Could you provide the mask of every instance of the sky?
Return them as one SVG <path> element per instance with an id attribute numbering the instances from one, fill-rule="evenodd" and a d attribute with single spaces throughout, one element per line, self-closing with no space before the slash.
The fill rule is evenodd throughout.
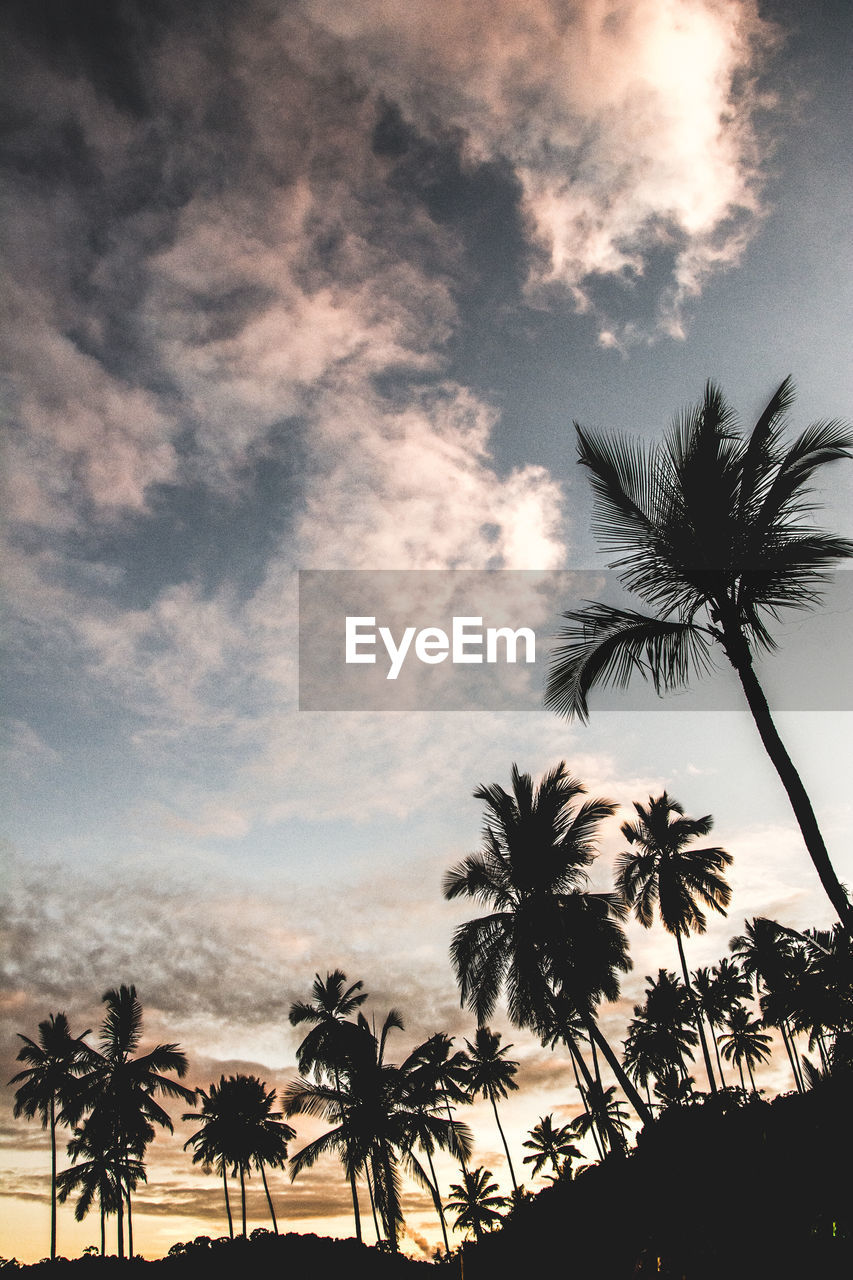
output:
<path id="1" fill-rule="evenodd" d="M 393 1005 L 406 1024 L 390 1041 L 393 1061 L 436 1030 L 472 1038 L 447 955 L 453 929 L 472 909 L 441 898 L 441 875 L 481 840 L 480 783 L 509 784 L 511 763 L 538 777 L 557 762 L 620 808 L 604 829 L 593 884 L 607 889 L 630 805 L 666 788 L 691 815 L 714 814 L 714 838 L 734 855 L 730 915 L 690 942 L 690 964 L 716 963 L 745 919 L 764 913 L 797 928 L 833 920 L 756 731 L 734 697 L 593 704 L 589 725 L 568 724 L 538 707 L 356 709 L 327 696 L 324 710 L 299 709 L 298 571 L 388 571 L 600 571 L 587 479 L 575 463 L 574 421 L 653 439 L 715 379 L 748 425 L 788 373 L 798 387 L 791 428 L 850 414 L 849 27 L 842 4 L 739 0 L 421 0 L 186 2 L 10 0 L 4 7 L 2 254 L 5 590 L 3 747 L 4 973 L 0 1067 L 9 1080 L 21 1033 L 63 1009 L 76 1032 L 99 1026 L 105 989 L 135 982 L 145 1011 L 145 1043 L 178 1042 L 188 1052 L 193 1087 L 242 1069 L 281 1089 L 294 1075 L 299 1034 L 286 1018 L 291 1000 L 307 998 L 314 975 L 338 968 L 364 982 L 377 1023 Z M 844 595 L 821 616 L 792 615 L 778 630 L 782 654 L 763 670 L 781 729 L 811 794 L 840 877 L 852 883 L 847 614 Z M 133 1222 L 138 1249 L 158 1257 L 175 1241 L 225 1230 L 219 1191 L 181 1152 L 189 1127 L 156 1138 Z M 14 1121 L 6 1089 L 0 1254 L 33 1261 L 48 1252 L 47 1139 L 37 1124 Z M 566 1120 L 579 1109 L 567 1060 L 508 1024 L 501 1009 L 494 1019 L 521 1066 L 503 1115 L 514 1153 L 542 1114 Z M 349 1235 L 348 1188 L 333 1161 L 273 1189 L 284 1228 Z M 648 974 L 677 963 L 671 938 L 628 925 L 634 968 L 601 1024 L 618 1044 Z M 823 525 L 853 536 L 849 464 L 822 477 Z M 429 1252 L 439 1234 L 423 1192 L 407 1188 L 408 1251 Z M 510 1184 L 491 1113 L 472 1108 L 476 1161 Z M 59 1251 L 72 1255 L 98 1238 L 96 1214 L 77 1226 L 68 1208 L 60 1216 Z M 834 705 L 800 692 L 807 671 L 843 684 Z M 769 1092 L 793 1087 L 780 1052 L 760 1079 Z M 264 1225 L 260 1188 L 252 1186 L 251 1225 Z M 299 1118 L 295 1148 L 318 1130 Z"/>

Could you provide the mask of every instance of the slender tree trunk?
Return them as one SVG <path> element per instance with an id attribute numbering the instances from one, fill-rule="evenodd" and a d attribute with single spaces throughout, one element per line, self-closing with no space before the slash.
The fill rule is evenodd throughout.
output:
<path id="1" fill-rule="evenodd" d="M 389 1151 L 387 1143 L 383 1140 L 381 1144 L 381 1157 L 383 1178 L 385 1185 L 385 1200 L 386 1220 L 388 1240 L 393 1254 L 397 1254 L 399 1250 L 398 1241 L 398 1221 L 399 1207 L 395 1187 L 393 1182 Z"/>
<path id="2" fill-rule="evenodd" d="M 365 1164 L 365 1171 L 371 1207 L 377 1241 L 377 1243 L 381 1243 L 382 1237 L 377 1214 L 376 1203 L 369 1167 L 369 1159 Z"/>
<path id="3" fill-rule="evenodd" d="M 591 1040 L 594 1039 L 639 1118 L 643 1124 L 650 1123 L 653 1118 L 646 1104 L 628 1076 L 602 1033 L 593 1017 L 589 1015 L 583 1019 Z"/>
<path id="4" fill-rule="evenodd" d="M 690 980 L 686 962 L 680 930 L 676 929 L 675 934 L 683 976 L 700 1041 L 711 1092 L 716 1093 L 717 1089 L 703 1024 Z"/>
<path id="5" fill-rule="evenodd" d="M 591 1131 L 596 1149 L 600 1159 L 604 1159 L 607 1151 L 615 1145 L 615 1136 L 608 1128 L 607 1124 L 602 1125 L 600 1116 L 596 1115 L 593 1105 L 590 1101 L 590 1097 L 596 1086 L 601 1090 L 601 1085 L 593 1079 L 585 1060 L 579 1050 L 572 1044 L 572 1049 L 576 1080 L 579 1066 L 586 1082 L 586 1091 L 578 1084 L 585 1110 L 591 1121 Z"/>
<path id="6" fill-rule="evenodd" d="M 718 1042 L 717 1039 L 713 1022 L 708 1018 L 708 1024 L 711 1030 L 712 1038 L 720 1081 L 721 1087 L 726 1088 Z"/>
<path id="7" fill-rule="evenodd" d="M 853 938 L 853 908 L 834 870 L 806 790 L 777 730 L 764 694 L 754 670 L 748 645 L 738 625 L 733 621 L 723 620 L 724 646 L 728 657 L 739 677 L 751 712 L 764 746 L 782 782 L 802 833 L 805 844 L 823 887 L 848 934 Z"/>
<path id="8" fill-rule="evenodd" d="M 494 1113 L 498 1129 L 500 1133 L 506 1154 L 513 1189 L 517 1191 L 518 1187 L 508 1146 L 504 1132 L 500 1122 L 497 1106 L 493 1091 L 489 1088 L 489 1096 L 492 1103 Z"/>
<path id="9" fill-rule="evenodd" d="M 445 1246 L 446 1254 L 449 1258 L 450 1253 L 449 1242 L 447 1232 L 445 1215 L 439 1191 L 438 1182 L 431 1151 L 429 1147 L 425 1147 L 432 1180 L 431 1190 L 433 1194 L 435 1206 L 440 1220 L 443 1238 Z"/>
<path id="10" fill-rule="evenodd" d="M 55 1261 L 56 1257 L 57 1222 L 57 1208 L 56 1181 L 57 1175 L 55 1098 L 51 1095 L 50 1102 L 51 1161 L 51 1217 L 50 1240 L 50 1253 L 51 1261 Z"/>
<path id="11" fill-rule="evenodd" d="M 259 1165 L 263 1184 L 273 1224 L 274 1234 L 279 1235 L 276 1217 L 271 1197 L 265 1172 L 265 1168 L 262 1160 Z"/>
<path id="12" fill-rule="evenodd" d="M 117 1247 L 119 1260 L 124 1258 L 124 1218 L 123 1195 L 121 1188 L 121 1183 L 119 1178 L 117 1202 Z"/>
<path id="13" fill-rule="evenodd" d="M 803 1093 L 804 1089 L 798 1073 L 796 1064 L 785 1025 L 785 1020 L 781 1018 L 779 1026 L 783 1041 L 792 1071 L 796 1088 L 799 1093 Z"/>
<path id="14" fill-rule="evenodd" d="M 234 1236 L 233 1223 L 227 1179 L 227 1166 L 223 1160 L 222 1170 L 225 1201 L 229 1233 L 229 1236 L 232 1240 Z"/>
<path id="15" fill-rule="evenodd" d="M 753 1093 L 757 1092 L 756 1089 L 754 1077 L 751 1066 L 750 1058 L 747 1055 L 746 1060 L 747 1068 L 751 1084 L 752 1091 Z"/>
<path id="16" fill-rule="evenodd" d="M 795 1034 L 791 1026 L 790 1022 L 786 1019 L 788 1035 L 792 1050 L 792 1055 L 796 1068 L 797 1076 L 801 1092 L 805 1092 L 806 1088 L 800 1058 L 795 1039 Z"/>
<path id="17" fill-rule="evenodd" d="M 240 1174 L 241 1196 L 242 1226 L 242 1233 L 244 1240 L 247 1236 L 246 1202 L 245 1183 L 245 1169 L 241 1162 L 239 1168 Z"/>
<path id="18" fill-rule="evenodd" d="M 746 1094 L 746 1090 L 742 1067 L 742 1059 L 738 1056 L 737 1062 L 741 1083 L 741 1087 L 744 1094 Z"/>
<path id="19" fill-rule="evenodd" d="M 344 1136 L 347 1155 L 347 1163 L 349 1167 L 349 1178 L 353 1205 L 353 1209 L 357 1242 L 362 1243 L 362 1231 L 355 1173 L 350 1161 L 349 1135 L 345 1115 L 345 1108 L 341 1104 L 341 1122 L 344 1129 Z M 340 1077 L 337 1064 L 334 1064 L 334 1071 L 335 1089 L 340 1099 L 341 1095 Z"/>
<path id="20" fill-rule="evenodd" d="M 100 1254 L 101 1258 L 105 1257 L 106 1242 L 105 1238 L 106 1234 L 106 1216 L 102 1198 L 100 1201 Z"/>
<path id="21" fill-rule="evenodd" d="M 132 1219 L 131 1196 L 129 1185 L 126 1192 L 127 1202 L 127 1227 L 128 1249 L 128 1258 L 133 1259 L 133 1238 Z"/>
<path id="22" fill-rule="evenodd" d="M 573 1041 L 569 1038 L 566 1042 L 569 1048 L 575 1075 L 576 1084 L 582 1100 L 585 1112 L 592 1122 L 591 1131 L 595 1147 L 600 1160 L 604 1160 L 604 1151 L 599 1136 L 596 1123 L 591 1110 L 586 1092 L 581 1084 L 578 1069 L 579 1061 L 585 1073 L 588 1077 L 588 1070 L 582 1056 Z"/>

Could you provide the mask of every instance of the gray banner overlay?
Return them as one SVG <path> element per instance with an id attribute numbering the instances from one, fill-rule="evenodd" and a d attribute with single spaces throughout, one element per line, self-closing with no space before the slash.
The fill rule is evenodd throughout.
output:
<path id="1" fill-rule="evenodd" d="M 304 571 L 299 572 L 299 709 L 305 711 L 496 711 L 541 709 L 551 650 L 558 643 L 563 611 L 580 609 L 591 600 L 645 612 L 642 602 L 626 594 L 611 571 Z M 810 611 L 787 610 L 771 627 L 779 649 L 756 658 L 756 668 L 773 710 L 853 710 L 853 572 L 839 571 L 827 582 L 822 604 Z M 688 689 L 657 696 L 652 685 L 636 674 L 627 689 L 595 688 L 589 697 L 591 715 L 600 710 L 739 710 L 745 706 L 737 679 L 720 649 L 715 648 L 715 670 L 694 677 Z"/>

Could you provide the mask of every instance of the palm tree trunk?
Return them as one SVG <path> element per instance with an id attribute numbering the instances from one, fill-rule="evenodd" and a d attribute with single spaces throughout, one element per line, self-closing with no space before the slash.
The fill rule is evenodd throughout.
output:
<path id="1" fill-rule="evenodd" d="M 502 1127 L 500 1121 L 493 1091 L 489 1089 L 489 1096 L 492 1103 L 494 1113 L 498 1129 L 500 1133 L 506 1154 L 511 1179 L 514 1190 L 518 1190 L 517 1182 L 515 1176 L 507 1141 Z"/>
<path id="2" fill-rule="evenodd" d="M 646 1104 L 631 1080 L 627 1075 L 593 1017 L 589 1015 L 583 1020 L 591 1040 L 594 1039 L 639 1118 L 643 1124 L 650 1123 L 653 1118 Z"/>
<path id="3" fill-rule="evenodd" d="M 51 1159 L 51 1224 L 50 1253 L 51 1261 L 55 1261 L 56 1255 L 57 1215 L 56 1183 L 57 1172 L 56 1167 L 57 1162 L 56 1155 L 56 1131 L 55 1098 L 51 1095 L 50 1102 Z"/>
<path id="4" fill-rule="evenodd" d="M 246 1204 L 245 1181 L 245 1172 L 244 1165 L 240 1162 L 239 1169 L 240 1173 L 241 1195 L 242 1225 L 242 1233 L 244 1240 L 247 1235 Z"/>
<path id="5" fill-rule="evenodd" d="M 223 1160 L 222 1168 L 224 1193 L 229 1231 L 229 1236 L 232 1240 L 234 1236 L 233 1224 L 227 1180 L 227 1166 Z"/>
<path id="6" fill-rule="evenodd" d="M 121 1184 L 119 1179 L 118 1195 L 117 1198 L 117 1248 L 119 1260 L 124 1258 L 124 1219 L 123 1196 L 121 1189 Z"/>
<path id="7" fill-rule="evenodd" d="M 747 1068 L 751 1084 L 752 1092 L 755 1093 L 756 1089 L 754 1077 L 751 1066 L 750 1058 L 747 1055 L 746 1060 Z"/>
<path id="8" fill-rule="evenodd" d="M 592 1122 L 591 1130 L 595 1147 L 600 1160 L 604 1160 L 604 1153 L 595 1121 L 590 1108 L 586 1092 L 581 1084 L 578 1069 L 578 1061 L 583 1068 L 586 1075 L 588 1074 L 586 1064 L 572 1039 L 566 1041 L 570 1050 L 577 1088 L 581 1096 L 585 1112 Z"/>
<path id="9" fill-rule="evenodd" d="M 793 1075 L 796 1089 L 800 1093 L 804 1092 L 803 1084 L 800 1079 L 786 1029 L 785 1020 L 781 1019 L 779 1025 L 780 1030 Z"/>
<path id="10" fill-rule="evenodd" d="M 712 1094 L 717 1092 L 717 1086 L 712 1066 L 703 1024 L 690 980 L 683 947 L 680 930 L 676 928 L 675 934 L 683 976 L 693 1014 L 694 1021 L 699 1035 L 703 1056 Z"/>
<path id="11" fill-rule="evenodd" d="M 274 1234 L 279 1235 L 276 1217 L 269 1190 L 263 1162 L 261 1161 L 259 1165 L 263 1184 L 273 1224 Z"/>
<path id="12" fill-rule="evenodd" d="M 738 625 L 723 619 L 724 645 L 728 657 L 739 677 L 746 699 L 764 746 L 783 784 L 801 831 L 806 847 L 822 885 L 848 934 L 853 938 L 853 907 L 833 868 L 809 798 L 801 779 L 778 733 L 767 702 L 754 670 L 748 645 Z"/>
<path id="13" fill-rule="evenodd" d="M 741 1083 L 741 1087 L 745 1095 L 746 1093 L 745 1082 L 743 1074 L 742 1065 L 742 1059 L 738 1056 L 737 1062 Z"/>
<path id="14" fill-rule="evenodd" d="M 100 1203 L 100 1255 L 102 1259 L 106 1256 L 105 1252 L 106 1246 L 105 1240 L 106 1228 L 106 1215 L 103 1202 L 101 1198 Z"/>
<path id="15" fill-rule="evenodd" d="M 127 1225 L 128 1247 L 128 1258 L 133 1259 L 133 1237 L 132 1220 L 131 1197 L 130 1187 L 128 1185 L 126 1194 L 127 1198 Z"/>
<path id="16" fill-rule="evenodd" d="M 362 1235 L 360 1214 L 355 1173 L 354 1169 L 350 1165 L 349 1176 L 353 1206 L 357 1243 L 362 1243 Z M 346 1126 L 345 1109 L 341 1105 L 341 1123 L 344 1130 L 345 1143 L 347 1154 L 347 1162 L 349 1165 L 349 1136 Z M 334 1067 L 335 1090 L 339 1098 L 341 1094 L 340 1078 L 337 1063 Z"/>
<path id="17" fill-rule="evenodd" d="M 369 1161 L 365 1163 L 365 1170 L 371 1207 L 377 1241 L 377 1243 L 381 1243 L 382 1237 L 377 1216 L 376 1203 L 369 1167 Z"/>
<path id="18" fill-rule="evenodd" d="M 450 1252 L 444 1212 L 440 1197 L 437 1178 L 430 1148 L 427 1145 L 426 1152 L 432 1180 L 432 1188 L 435 1204 L 440 1220 L 443 1238 L 445 1246 L 446 1254 L 449 1258 Z"/>
<path id="19" fill-rule="evenodd" d="M 711 1032 L 718 1072 L 719 1074 L 721 1087 L 726 1088 L 723 1072 L 721 1058 L 717 1039 L 713 1022 L 709 1018 L 708 1022 Z"/>
<path id="20" fill-rule="evenodd" d="M 388 1240 L 393 1254 L 397 1254 L 399 1250 L 398 1241 L 398 1229 L 399 1207 L 395 1186 L 393 1180 L 387 1141 L 381 1140 L 381 1158 L 383 1179 L 385 1184 L 385 1200 L 386 1220 Z"/>
<path id="21" fill-rule="evenodd" d="M 795 1039 L 795 1033 L 791 1026 L 790 1022 L 786 1019 L 788 1034 L 792 1050 L 793 1059 L 796 1066 L 798 1079 L 801 1086 L 801 1092 L 805 1092 L 806 1088 L 800 1058 Z"/>

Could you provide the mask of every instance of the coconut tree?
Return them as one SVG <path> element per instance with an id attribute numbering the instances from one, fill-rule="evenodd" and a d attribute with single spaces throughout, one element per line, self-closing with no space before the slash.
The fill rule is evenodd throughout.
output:
<path id="1" fill-rule="evenodd" d="M 712 665 L 713 651 L 721 649 L 737 674 L 762 741 L 784 787 L 821 883 L 848 932 L 853 931 L 853 907 L 833 868 L 806 789 L 778 733 L 753 665 L 756 653 L 776 647 L 769 627 L 784 609 L 814 607 L 833 564 L 853 554 L 853 543 L 815 528 L 806 518 L 813 508 L 811 481 L 820 467 L 851 456 L 853 433 L 838 421 L 814 423 L 790 443 L 785 443 L 786 416 L 794 397 L 791 378 L 784 379 L 747 437 L 717 387 L 708 382 L 702 402 L 679 416 L 662 442 L 648 447 L 636 438 L 611 436 L 577 426 L 580 463 L 589 470 L 596 503 L 594 527 L 624 585 L 654 609 L 650 614 L 597 602 L 564 614 L 567 624 L 552 658 L 544 702 L 560 714 L 587 719 L 587 694 L 599 683 L 625 687 L 634 674 L 651 680 L 658 693 L 682 686 Z"/>
<path id="2" fill-rule="evenodd" d="M 324 1072 L 330 1073 L 336 1089 L 340 1094 L 340 1064 L 344 1060 L 346 1033 L 343 1026 L 366 1000 L 368 993 L 363 990 L 363 981 L 358 981 L 348 986 L 345 973 L 337 968 L 323 980 L 317 972 L 312 988 L 313 1002 L 294 1001 L 291 1005 L 288 1018 L 293 1026 L 308 1024 L 310 1028 L 297 1050 L 297 1066 L 303 1076 L 313 1069 L 321 1079 Z M 350 1184 L 357 1242 L 362 1243 L 362 1232 L 354 1163 L 350 1162 Z M 343 1114 L 341 1118 L 345 1132 L 346 1118 Z"/>
<path id="3" fill-rule="evenodd" d="M 196 1092 L 201 1101 L 201 1110 L 184 1113 L 182 1119 L 187 1122 L 198 1123 L 200 1127 L 184 1144 L 184 1150 L 193 1148 L 193 1163 L 202 1165 L 206 1171 L 214 1167 L 222 1177 L 229 1235 L 233 1239 L 234 1233 L 227 1174 L 231 1148 L 231 1130 L 232 1124 L 228 1106 L 229 1086 L 223 1074 L 218 1085 L 212 1082 L 207 1093 L 199 1088 Z"/>
<path id="4" fill-rule="evenodd" d="M 753 1066 L 770 1058 L 770 1037 L 762 1031 L 762 1021 L 752 1018 L 746 1006 L 740 1004 L 732 1010 L 727 1019 L 726 1030 L 720 1040 L 722 1055 L 728 1061 L 734 1061 L 740 1071 L 741 1085 L 745 1088 L 743 1076 L 742 1063 L 746 1063 L 752 1091 L 757 1091 L 753 1073 Z"/>
<path id="5" fill-rule="evenodd" d="M 106 1220 L 109 1215 L 118 1213 L 123 1203 L 127 1188 L 135 1189 L 138 1184 L 147 1180 L 143 1160 L 135 1157 L 129 1146 L 121 1150 L 116 1149 L 114 1127 L 105 1121 L 103 1114 L 95 1112 L 76 1128 L 66 1150 L 74 1163 L 57 1176 L 58 1199 L 62 1204 L 75 1191 L 80 1192 L 75 1207 L 75 1219 L 79 1222 L 87 1215 L 97 1196 L 100 1218 L 100 1253 L 103 1258 L 106 1252 Z M 145 1143 L 153 1137 L 153 1129 L 144 1122 L 139 1132 L 135 1150 L 144 1150 Z"/>
<path id="6" fill-rule="evenodd" d="M 348 1175 L 364 1172 L 369 1176 L 373 1194 L 392 1251 L 397 1253 L 399 1231 L 403 1223 L 401 1203 L 401 1167 L 434 1194 L 434 1185 L 414 1155 L 414 1146 L 427 1144 L 456 1154 L 470 1146 L 470 1137 L 464 1125 L 444 1118 L 439 1100 L 428 1106 L 411 1084 L 409 1069 L 386 1062 L 387 1039 L 391 1030 L 404 1028 L 399 1014 L 392 1009 L 386 1017 L 378 1037 L 361 1012 L 347 1041 L 346 1056 L 339 1065 L 338 1083 L 300 1079 L 291 1083 L 284 1092 L 285 1112 L 289 1115 L 304 1113 L 332 1121 L 333 1127 L 295 1154 L 290 1161 L 292 1178 L 330 1151 L 338 1154 Z"/>
<path id="7" fill-rule="evenodd" d="M 91 1112 L 97 1126 L 111 1129 L 112 1136 L 110 1147 L 116 1158 L 116 1182 L 123 1187 L 127 1212 L 129 1256 L 133 1256 L 131 1200 L 132 1185 L 124 1174 L 130 1157 L 142 1158 L 154 1124 L 173 1132 L 172 1120 L 156 1099 L 157 1094 L 187 1102 L 193 1101 L 196 1092 L 180 1084 L 166 1072 L 183 1077 L 188 1069 L 186 1056 L 177 1044 L 161 1044 L 144 1054 L 134 1057 L 142 1036 L 142 1009 L 134 985 L 123 985 L 104 993 L 102 1000 L 106 1007 L 98 1050 L 90 1050 L 86 1059 L 86 1072 L 80 1081 L 81 1096 L 86 1109 Z M 120 1201 L 118 1209 L 118 1254 L 124 1256 L 124 1205 Z"/>
<path id="8" fill-rule="evenodd" d="M 436 1146 L 433 1121 L 440 1111 L 446 1111 L 450 1125 L 450 1134 L 456 1138 L 457 1152 L 463 1169 L 471 1147 L 470 1134 L 466 1126 L 454 1122 L 450 1111 L 448 1090 L 452 1090 L 454 1099 L 468 1101 L 468 1095 L 461 1089 L 459 1080 L 468 1078 L 471 1063 L 463 1050 L 451 1055 L 452 1039 L 439 1032 L 415 1048 L 399 1069 L 404 1082 L 405 1100 L 412 1117 L 411 1137 L 426 1155 L 430 1178 L 430 1188 L 440 1222 L 446 1254 L 450 1253 L 445 1216 L 433 1156 Z"/>
<path id="9" fill-rule="evenodd" d="M 477 1241 L 481 1241 L 485 1232 L 493 1230 L 503 1218 L 502 1210 L 508 1206 L 509 1200 L 501 1194 L 490 1170 L 480 1167 L 473 1170 L 464 1170 L 461 1183 L 452 1185 L 449 1191 L 454 1198 L 448 1201 L 446 1207 L 456 1214 L 455 1225 L 457 1229 L 472 1231 Z"/>
<path id="10" fill-rule="evenodd" d="M 50 1259 L 56 1259 L 56 1206 L 57 1194 L 56 1129 L 58 1123 L 72 1122 L 81 1112 L 81 1102 L 78 1078 L 89 1048 L 83 1042 L 88 1030 L 80 1037 L 72 1037 L 65 1012 L 60 1012 L 40 1022 L 37 1041 L 19 1032 L 18 1037 L 23 1043 L 16 1060 L 27 1065 L 9 1081 L 9 1085 L 18 1085 L 15 1096 L 14 1115 L 31 1119 L 38 1115 L 44 1128 L 49 1128 L 51 1149 L 51 1200 Z"/>
<path id="11" fill-rule="evenodd" d="M 705 932 L 706 918 L 700 903 L 724 915 L 732 893 L 721 873 L 733 860 L 721 847 L 697 848 L 690 842 L 712 830 L 713 821 L 710 815 L 697 819 L 686 818 L 681 805 L 664 791 L 658 798 L 650 797 L 647 806 L 635 801 L 636 821 L 622 823 L 621 832 L 632 847 L 618 856 L 617 891 L 645 928 L 652 927 L 656 907 L 664 928 L 675 937 L 685 986 L 691 1002 L 711 1090 L 716 1092 L 716 1084 L 702 1021 L 690 981 L 682 939 L 685 934 Z"/>
<path id="12" fill-rule="evenodd" d="M 513 1045 L 500 1046 L 501 1036 L 499 1032 L 492 1032 L 487 1026 L 479 1026 L 476 1031 L 474 1041 L 465 1041 L 469 1057 L 468 1092 L 471 1099 L 481 1096 L 490 1101 L 506 1155 L 510 1176 L 514 1191 L 518 1187 L 506 1137 L 500 1121 L 497 1105 L 497 1098 L 506 1098 L 508 1092 L 517 1090 L 518 1086 L 514 1079 L 519 1064 L 505 1056 Z"/>
<path id="13" fill-rule="evenodd" d="M 779 1028 L 788 1057 L 797 1090 L 802 1093 L 805 1087 L 802 1077 L 788 1016 L 795 1007 L 794 981 L 791 970 L 795 942 L 791 934 L 776 922 L 762 917 L 756 917 L 750 922 L 745 920 L 744 933 L 731 938 L 729 945 L 746 978 L 754 983 L 756 994 L 763 1005 L 766 1020 Z"/>
<path id="14" fill-rule="evenodd" d="M 594 1016 L 598 1002 L 618 998 L 618 974 L 631 968 L 625 936 L 618 922 L 624 911 L 617 896 L 589 891 L 587 869 L 594 860 L 599 825 L 616 808 L 609 800 L 580 800 L 586 789 L 570 775 L 562 761 L 537 784 L 513 764 L 511 794 L 497 784 L 479 787 L 473 795 L 486 803 L 482 850 L 469 855 L 446 874 L 443 887 L 446 898 L 469 897 L 493 909 L 490 913 L 458 926 L 450 950 L 463 1002 L 469 1005 L 481 1025 L 491 1016 L 501 992 L 505 988 L 509 1015 L 514 1025 L 531 1028 L 546 1039 L 555 1036 L 561 1008 L 580 1019 L 589 1038 L 601 1050 L 643 1122 L 651 1118 L 647 1107 L 602 1034 Z M 573 1054 L 576 1064 L 586 1072 L 581 1054 Z"/>
<path id="15" fill-rule="evenodd" d="M 648 976 L 644 1003 L 634 1007 L 634 1017 L 629 1024 L 625 1045 L 624 1061 L 627 1069 L 634 1079 L 648 1090 L 650 1078 L 660 1079 L 665 1072 L 673 1070 L 683 1078 L 687 1074 L 685 1060 L 693 1058 L 692 1048 L 698 1043 L 697 1033 L 691 1029 L 692 1010 L 686 989 L 673 973 L 660 968 L 657 979 Z"/>
<path id="16" fill-rule="evenodd" d="M 701 967 L 693 973 L 693 984 L 697 1002 L 710 1027 L 721 1083 L 725 1085 L 719 1049 L 717 1032 L 724 1024 L 726 1018 L 735 1006 L 750 995 L 750 984 L 734 962 L 725 957 L 713 968 Z"/>
<path id="17" fill-rule="evenodd" d="M 625 1149 L 624 1126 L 627 1120 L 627 1110 L 623 1103 L 617 1099 L 615 1086 L 605 1087 L 594 1081 L 587 1094 L 587 1110 L 581 1113 L 572 1123 L 572 1130 L 582 1139 L 594 1126 L 611 1151 L 622 1153 Z"/>
<path id="18" fill-rule="evenodd" d="M 582 1153 L 571 1141 L 573 1130 L 570 1123 L 556 1128 L 553 1121 L 553 1116 L 550 1114 L 540 1118 L 538 1123 L 529 1131 L 529 1139 L 522 1145 L 532 1153 L 523 1158 L 523 1164 L 532 1164 L 531 1176 L 536 1177 L 549 1161 L 553 1171 L 552 1180 L 559 1178 L 570 1166 L 573 1159 L 581 1158 Z"/>

